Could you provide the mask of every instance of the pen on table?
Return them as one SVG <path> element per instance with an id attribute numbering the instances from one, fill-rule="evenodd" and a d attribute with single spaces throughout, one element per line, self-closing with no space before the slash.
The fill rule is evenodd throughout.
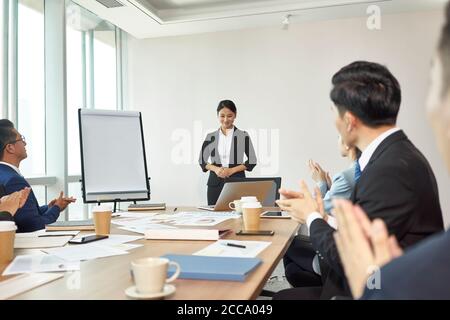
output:
<path id="1" fill-rule="evenodd" d="M 238 244 L 230 243 L 223 243 L 224 245 L 234 247 L 242 248 L 246 248 L 246 246 Z"/>

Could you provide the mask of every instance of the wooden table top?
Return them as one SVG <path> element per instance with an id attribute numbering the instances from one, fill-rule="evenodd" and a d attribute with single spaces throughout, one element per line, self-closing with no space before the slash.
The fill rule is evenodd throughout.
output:
<path id="1" fill-rule="evenodd" d="M 125 293 L 125 289 L 133 285 L 130 273 L 130 262 L 135 259 L 146 257 L 155 257 L 167 254 L 191 254 L 213 243 L 213 241 L 159 240 L 146 240 L 142 239 L 131 243 L 138 244 L 143 244 L 143 246 L 129 251 L 130 254 L 96 259 L 82 262 L 80 271 L 74 272 L 67 272 L 64 277 L 14 297 L 12 299 L 48 299 L 52 300 L 65 299 L 128 299 Z M 261 229 L 275 231 L 274 236 L 236 236 L 235 232 L 242 229 L 242 218 L 225 221 L 211 228 L 232 229 L 234 232 L 224 237 L 224 239 L 271 241 L 271 245 L 257 256 L 264 262 L 248 276 L 245 282 L 177 279 L 173 283 L 176 288 L 176 293 L 164 299 L 209 300 L 240 300 L 255 299 L 261 291 L 269 277 L 286 251 L 299 226 L 297 222 L 290 219 L 261 219 Z M 111 234 L 118 234 L 139 235 L 119 229 L 112 225 Z M 27 252 L 18 249 L 14 254 L 22 254 Z M 161 213 L 166 213 L 174 211 L 168 208 L 166 212 L 162 211 Z M 9 278 L 0 276 L 0 281 Z M 7 266 L 0 266 L 0 272 Z M 183 211 L 183 208 L 179 208 L 177 212 Z M 193 208 L 184 208 L 184 210 L 188 210 Z"/>

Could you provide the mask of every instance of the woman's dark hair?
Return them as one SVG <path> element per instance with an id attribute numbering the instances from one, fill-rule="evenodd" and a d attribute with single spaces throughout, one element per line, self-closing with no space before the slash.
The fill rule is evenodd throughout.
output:
<path id="1" fill-rule="evenodd" d="M 338 109 L 341 116 L 346 110 L 352 113 L 366 125 L 372 127 L 377 127 L 383 125 L 395 125 L 401 102 L 401 91 L 400 86 L 397 80 L 386 67 L 379 64 L 365 61 L 356 61 L 344 67 L 335 74 L 332 79 L 333 88 L 329 96 Z"/>
<path id="2" fill-rule="evenodd" d="M 224 101 L 220 101 L 218 106 L 217 109 L 217 113 L 219 113 L 223 108 L 227 108 L 232 111 L 235 115 L 237 114 L 237 110 L 235 105 L 233 101 L 229 100 L 222 100 Z"/>
<path id="3" fill-rule="evenodd" d="M 446 20 L 442 29 L 441 36 L 438 49 L 439 53 L 440 60 L 442 64 L 443 74 L 443 83 L 442 96 L 444 96 L 449 92 L 450 88 L 450 2 L 446 5 L 446 10 L 445 14 Z"/>

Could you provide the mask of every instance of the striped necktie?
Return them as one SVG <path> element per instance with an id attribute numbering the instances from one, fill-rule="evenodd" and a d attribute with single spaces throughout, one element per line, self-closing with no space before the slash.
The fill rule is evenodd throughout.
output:
<path id="1" fill-rule="evenodd" d="M 355 164 L 355 182 L 357 182 L 361 176 L 361 169 L 358 159 Z"/>

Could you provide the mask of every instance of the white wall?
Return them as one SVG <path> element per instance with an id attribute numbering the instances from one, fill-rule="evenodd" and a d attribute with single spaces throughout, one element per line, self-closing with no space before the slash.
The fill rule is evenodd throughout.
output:
<path id="1" fill-rule="evenodd" d="M 271 155 L 272 173 L 269 166 L 258 165 L 251 175 L 282 176 L 284 187 L 296 188 L 299 178 L 307 178 L 311 182 L 306 164 L 309 158 L 315 159 L 333 173 L 345 167 L 348 163 L 339 157 L 336 145 L 337 136 L 330 107 L 329 93 L 331 76 L 342 66 L 359 59 L 376 61 L 387 65 L 400 81 L 403 91 L 403 101 L 399 117 L 399 125 L 428 158 L 438 179 L 443 210 L 446 214 L 446 222 L 450 224 L 449 176 L 437 151 L 430 127 L 426 121 L 424 106 L 429 79 L 428 72 L 442 19 L 441 12 L 424 12 L 383 16 L 382 29 L 378 31 L 368 31 L 365 18 L 294 24 L 286 31 L 279 28 L 266 28 L 178 37 L 142 40 L 129 39 L 129 107 L 142 111 L 143 115 L 152 191 L 152 200 L 178 205 L 194 205 L 206 202 L 206 174 L 202 173 L 197 163 L 198 150 L 208 129 L 218 128 L 215 109 L 220 99 L 232 99 L 237 103 L 238 115 L 236 124 L 239 128 L 257 130 L 252 137 L 256 142 L 260 160 L 265 153 Z M 180 139 L 192 143 L 184 164 L 177 164 L 171 153 L 179 151 Z M 264 134 L 274 129 L 279 131 L 279 143 L 272 144 L 272 155 L 267 152 L 268 143 L 263 140 Z M 276 134 L 271 137 L 278 139 Z"/>

